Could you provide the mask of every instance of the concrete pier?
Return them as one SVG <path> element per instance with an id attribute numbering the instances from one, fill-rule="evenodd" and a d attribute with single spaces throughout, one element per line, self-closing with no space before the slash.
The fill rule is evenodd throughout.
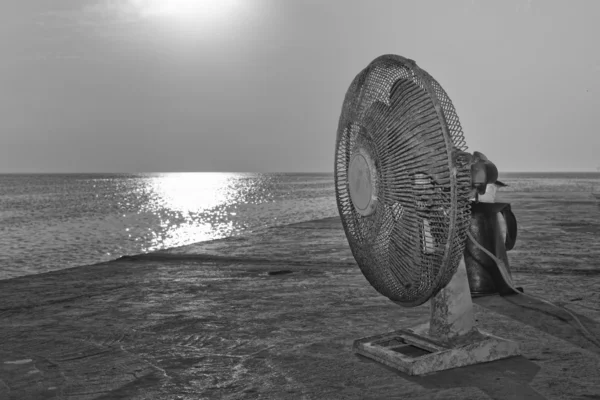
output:
<path id="1" fill-rule="evenodd" d="M 414 308 L 401 308 L 377 293 L 365 279 L 353 260 L 338 217 L 267 229 L 247 236 L 213 241 L 95 265 L 0 281 L 0 399 L 431 399 L 600 399 L 600 348 L 584 335 L 569 315 L 552 310 L 538 311 L 540 304 L 528 304 L 515 298 L 488 297 L 475 300 L 475 318 L 480 329 L 520 343 L 522 356 L 413 378 L 354 354 L 351 344 L 359 338 L 413 326 L 429 320 L 428 304 Z M 530 293 L 564 305 L 576 315 L 587 331 L 600 339 L 600 211 L 594 199 L 572 194 L 557 195 L 506 193 L 501 200 L 511 202 L 520 225 L 517 245 L 510 255 L 515 283 Z"/>

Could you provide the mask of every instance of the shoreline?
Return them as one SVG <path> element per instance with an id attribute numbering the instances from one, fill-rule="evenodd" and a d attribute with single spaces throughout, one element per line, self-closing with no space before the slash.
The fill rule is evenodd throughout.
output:
<path id="1" fill-rule="evenodd" d="M 576 218 L 577 222 L 571 221 L 570 214 L 576 214 L 577 210 L 568 210 L 558 227 L 552 226 L 552 222 L 535 215 L 535 203 L 548 203 L 557 202 L 557 210 L 564 212 L 573 200 L 578 204 L 580 214 L 584 215 L 591 210 L 597 214 L 597 220 L 600 220 L 600 201 L 593 196 L 591 192 L 583 190 L 577 191 L 515 191 L 504 189 L 498 192 L 498 201 L 510 202 L 519 226 L 519 234 L 515 250 L 508 253 L 511 264 L 511 270 L 523 273 L 544 273 L 554 275 L 570 274 L 579 275 L 593 275 L 600 274 L 600 261 L 594 267 L 564 269 L 564 266 L 554 266 L 549 268 L 539 267 L 531 267 L 527 265 L 513 265 L 513 258 L 527 245 L 526 238 L 522 238 L 525 231 L 537 226 L 539 230 L 547 228 L 557 234 L 565 235 L 570 231 L 585 231 L 586 227 L 590 235 L 600 235 L 600 224 L 594 223 L 594 218 L 590 216 L 591 223 L 583 218 Z M 173 253 L 181 249 L 191 249 L 201 247 L 203 243 L 209 243 L 247 235 L 252 235 L 266 230 L 291 225 L 286 223 L 263 227 L 220 238 L 146 252 L 122 256 L 117 258 L 87 264 L 77 265 L 71 267 L 17 276 L 8 278 L 0 278 L 0 282 L 30 276 L 41 275 L 62 270 L 66 270 L 117 261 L 133 257 L 163 257 L 163 253 Z M 600 260 L 600 246 L 591 246 L 593 254 Z M 314 222 L 319 220 L 306 220 L 291 224 Z M 522 218 L 527 221 L 527 226 L 522 226 Z M 338 214 L 334 216 L 325 218 L 339 218 Z M 587 210 L 581 208 L 586 205 Z M 536 261 L 531 264 L 540 264 Z"/>
<path id="2" fill-rule="evenodd" d="M 233 235 L 216 238 L 203 241 L 190 243 L 186 245 L 168 247 L 163 249 L 150 251 L 143 253 L 139 253 L 127 255 L 123 255 L 119 257 L 101 261 L 94 262 L 86 264 L 75 265 L 65 268 L 54 269 L 45 271 L 6 278 L 0 278 L 0 282 L 29 276 L 33 276 L 46 274 L 58 271 L 67 270 L 113 262 L 132 257 L 140 257 L 153 255 L 155 253 L 160 253 L 174 249 L 206 243 L 214 241 L 225 240 L 241 236 L 251 235 L 269 229 L 286 226 L 292 224 L 314 221 L 320 220 L 318 219 L 312 219 L 310 220 L 302 221 L 259 227 L 261 228 L 254 228 L 248 231 L 243 231 Z M 334 218 L 335 217 L 327 217 L 323 219 Z"/>

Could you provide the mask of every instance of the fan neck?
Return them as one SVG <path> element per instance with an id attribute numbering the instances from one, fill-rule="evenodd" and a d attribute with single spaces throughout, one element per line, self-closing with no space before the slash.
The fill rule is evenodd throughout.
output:
<path id="1" fill-rule="evenodd" d="M 448 284 L 433 297 L 431 299 L 431 313 L 429 329 L 429 335 L 443 341 L 448 341 L 469 333 L 473 331 L 475 324 L 473 312 L 473 307 L 464 259 L 461 258 L 461 261 L 456 272 Z"/>

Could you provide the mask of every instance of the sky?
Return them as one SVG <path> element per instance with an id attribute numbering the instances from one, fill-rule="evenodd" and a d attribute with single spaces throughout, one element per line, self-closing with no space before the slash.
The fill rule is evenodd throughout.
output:
<path id="1" fill-rule="evenodd" d="M 600 23 L 600 1 L 592 0 L 364 0 L 11 0 L 3 2 L 0 17 L 0 173 L 25 172 L 183 172 L 187 171 L 260 172 L 332 172 L 337 126 L 344 96 L 353 78 L 379 54 L 397 54 L 412 59 L 441 83 L 455 105 L 470 151 L 481 151 L 503 171 L 594 171 L 600 164 Z"/>

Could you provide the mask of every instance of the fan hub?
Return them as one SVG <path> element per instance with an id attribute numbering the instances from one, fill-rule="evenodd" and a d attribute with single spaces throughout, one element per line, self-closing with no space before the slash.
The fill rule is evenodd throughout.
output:
<path id="1" fill-rule="evenodd" d="M 368 152 L 360 148 L 352 157 L 348 168 L 349 186 L 350 197 L 356 211 L 363 216 L 368 216 L 374 213 L 377 203 L 377 175 L 374 161 Z"/>

